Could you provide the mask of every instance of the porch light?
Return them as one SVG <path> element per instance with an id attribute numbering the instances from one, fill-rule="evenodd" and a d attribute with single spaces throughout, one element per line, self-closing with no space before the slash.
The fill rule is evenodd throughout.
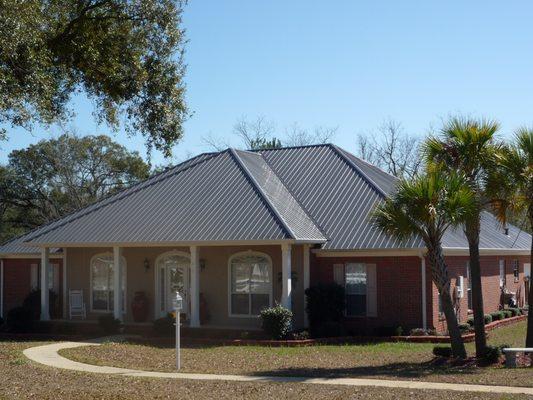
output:
<path id="1" fill-rule="evenodd" d="M 145 258 L 143 263 L 145 270 L 146 273 L 150 268 L 149 260 L 146 258 Z"/>

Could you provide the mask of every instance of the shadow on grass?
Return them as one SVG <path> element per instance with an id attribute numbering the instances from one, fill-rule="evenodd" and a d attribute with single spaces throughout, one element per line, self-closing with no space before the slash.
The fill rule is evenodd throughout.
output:
<path id="1" fill-rule="evenodd" d="M 345 378 L 349 377 L 356 378 L 382 377 L 401 378 L 422 378 L 431 376 L 458 375 L 468 375 L 475 374 L 477 369 L 476 365 L 462 363 L 455 365 L 439 358 L 427 362 L 417 363 L 403 362 L 393 363 L 377 366 L 363 366 L 339 368 L 326 368 L 322 367 L 312 368 L 288 368 L 265 371 L 264 370 L 253 374 L 254 375 L 283 376 L 320 377 L 325 378 Z"/>

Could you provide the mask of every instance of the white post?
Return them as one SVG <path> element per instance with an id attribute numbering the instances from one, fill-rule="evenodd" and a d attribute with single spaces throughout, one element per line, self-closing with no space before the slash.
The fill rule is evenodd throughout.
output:
<path id="1" fill-rule="evenodd" d="M 121 257 L 121 248 L 117 246 L 113 247 L 114 265 L 114 281 L 113 279 L 114 286 L 113 290 L 114 296 L 114 318 L 123 321 L 122 306 L 122 282 Z"/>
<path id="2" fill-rule="evenodd" d="M 306 310 L 307 306 L 307 298 L 304 291 L 310 287 L 310 246 L 307 244 L 303 244 L 303 276 L 304 298 L 304 328 L 308 328 L 309 324 L 308 317 Z"/>
<path id="3" fill-rule="evenodd" d="M 0 259 L 0 317 L 3 318 L 4 316 L 3 308 L 4 288 L 4 263 L 3 259 Z"/>
<path id="4" fill-rule="evenodd" d="M 281 244 L 282 252 L 282 286 L 281 305 L 286 308 L 290 310 L 292 309 L 291 304 L 291 293 L 292 289 L 291 282 L 291 244 Z"/>
<path id="5" fill-rule="evenodd" d="M 176 308 L 176 367 L 179 371 L 180 367 L 180 310 Z"/>
<path id="6" fill-rule="evenodd" d="M 67 250 L 65 247 L 63 250 L 62 278 L 62 289 L 63 303 L 62 301 L 63 307 L 63 318 L 67 320 L 67 310 L 68 312 L 67 304 L 68 298 L 67 277 Z"/>
<path id="7" fill-rule="evenodd" d="M 199 311 L 200 281 L 200 270 L 199 252 L 197 246 L 190 246 L 191 262 L 191 276 L 190 283 L 191 281 L 190 294 L 191 313 L 190 320 L 190 327 L 199 327 L 200 325 Z"/>
<path id="8" fill-rule="evenodd" d="M 421 285 L 422 294 L 421 299 L 422 297 L 422 324 L 423 329 L 427 329 L 427 306 L 426 301 L 427 303 L 426 282 L 426 264 L 424 255 L 420 255 L 421 261 L 421 273 L 422 287 Z"/>
<path id="9" fill-rule="evenodd" d="M 48 274 L 49 270 L 49 248 L 46 247 L 41 249 L 41 280 L 40 284 L 41 294 L 41 304 L 40 321 L 50 321 L 49 304 L 49 278 Z"/>

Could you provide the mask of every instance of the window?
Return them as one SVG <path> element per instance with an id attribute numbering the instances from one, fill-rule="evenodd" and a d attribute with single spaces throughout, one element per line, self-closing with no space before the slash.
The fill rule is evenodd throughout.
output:
<path id="1" fill-rule="evenodd" d="M 49 263 L 48 268 L 48 283 L 49 289 L 53 291 L 54 293 L 59 294 L 59 264 Z M 40 288 L 41 276 L 41 270 L 39 264 L 31 264 L 30 277 L 30 286 L 32 290 L 36 290 Z"/>
<path id="2" fill-rule="evenodd" d="M 271 305 L 272 294 L 271 259 L 266 255 L 259 253 L 248 252 L 238 254 L 231 257 L 229 262 L 230 288 L 230 300 L 229 298 L 230 315 L 249 316 L 257 316 L 263 308 L 267 308 Z"/>
<path id="3" fill-rule="evenodd" d="M 345 268 L 345 280 L 346 302 L 346 312 L 347 316 L 362 316 L 366 315 L 367 291 L 367 273 L 365 264 L 357 263 L 348 263 Z"/>
<path id="4" fill-rule="evenodd" d="M 114 294 L 113 290 L 114 286 L 114 267 L 113 254 L 110 253 L 95 255 L 91 260 L 91 309 L 94 311 L 99 311 L 108 312 L 113 311 L 114 305 Z M 125 313 L 125 293 L 126 271 L 126 265 L 125 260 L 122 256 L 121 260 L 122 276 L 122 309 Z"/>
<path id="5" fill-rule="evenodd" d="M 506 283 L 505 268 L 505 260 L 499 260 L 499 272 L 500 288 L 502 288 L 504 287 Z"/>
<path id="6" fill-rule="evenodd" d="M 519 282 L 519 264 L 518 260 L 513 260 L 513 269 L 514 283 Z"/>
<path id="7" fill-rule="evenodd" d="M 471 276 L 471 272 L 470 263 L 471 262 L 467 261 L 467 268 L 466 266 L 467 274 L 467 296 L 468 306 L 468 310 L 473 310 L 472 291 Z"/>

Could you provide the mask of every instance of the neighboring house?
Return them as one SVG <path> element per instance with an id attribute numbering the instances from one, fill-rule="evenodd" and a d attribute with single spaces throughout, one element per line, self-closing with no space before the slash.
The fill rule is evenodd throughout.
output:
<path id="1" fill-rule="evenodd" d="M 249 329 L 259 326 L 258 314 L 262 308 L 278 302 L 293 310 L 295 327 L 306 326 L 304 289 L 319 282 L 336 282 L 346 287 L 346 327 L 351 333 L 370 333 L 375 327 L 401 325 L 407 329 L 420 327 L 444 329 L 436 288 L 432 283 L 430 270 L 425 261 L 423 242 L 417 238 L 401 243 L 381 233 L 369 223 L 370 212 L 395 189 L 395 178 L 334 145 L 317 145 L 254 152 L 229 149 L 225 151 L 200 155 L 112 196 L 39 228 L 0 247 L 2 266 L 2 313 L 18 305 L 33 286 L 51 287 L 61 295 L 64 316 L 68 306 L 67 289 L 83 289 L 89 320 L 110 312 L 127 323 L 132 322 L 131 302 L 136 292 L 143 291 L 150 301 L 150 320 L 163 316 L 172 309 L 172 298 L 177 289 L 184 295 L 189 326 L 222 327 Z M 524 301 L 524 272 L 531 271 L 527 261 L 532 237 L 513 226 L 503 230 L 491 214 L 483 213 L 480 246 L 486 312 L 498 310 L 502 286 L 517 293 L 519 303 Z M 454 288 L 459 285 L 456 304 L 461 320 L 467 319 L 470 300 L 467 244 L 462 230 L 446 232 L 443 244 Z M 53 277 L 41 279 L 38 264 Z M 48 319 L 47 307 L 43 307 L 42 319 Z M 57 265 L 46 270 L 46 264 Z"/>

